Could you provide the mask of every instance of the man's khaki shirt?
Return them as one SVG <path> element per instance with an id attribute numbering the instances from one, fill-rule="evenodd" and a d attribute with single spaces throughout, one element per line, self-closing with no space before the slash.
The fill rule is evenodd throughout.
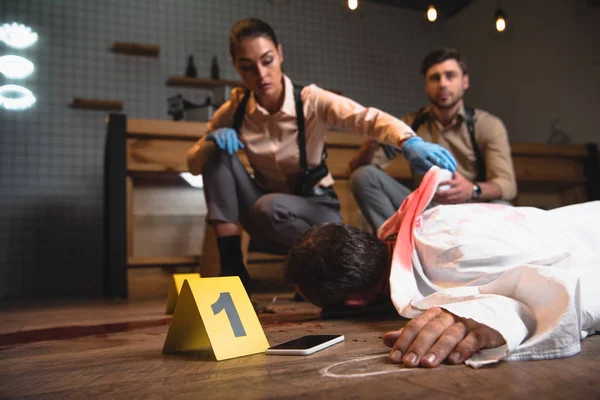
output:
<path id="1" fill-rule="evenodd" d="M 487 177 L 486 181 L 495 183 L 500 187 L 503 200 L 513 200 L 517 194 L 517 187 L 510 146 L 506 128 L 499 118 L 483 110 L 474 109 L 474 123 L 475 139 L 477 143 L 485 161 Z M 429 107 L 421 112 L 428 112 L 428 117 L 418 129 L 416 133 L 426 141 L 437 143 L 449 150 L 456 159 L 458 172 L 468 179 L 474 182 L 477 175 L 476 157 L 465 120 L 465 109 L 462 105 L 452 123 L 445 128 L 437 121 L 433 117 Z M 401 119 L 411 126 L 419 111 L 405 116 Z M 382 159 L 379 154 L 375 159 Z"/>

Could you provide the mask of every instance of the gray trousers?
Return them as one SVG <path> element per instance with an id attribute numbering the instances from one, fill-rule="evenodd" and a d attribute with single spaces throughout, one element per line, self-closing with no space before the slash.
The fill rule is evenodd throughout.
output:
<path id="1" fill-rule="evenodd" d="M 350 188 L 360 210 L 374 231 L 375 231 L 389 218 L 396 212 L 404 200 L 412 191 L 412 190 L 395 180 L 382 170 L 372 165 L 368 165 L 359 168 L 354 171 L 350 178 Z"/>
<path id="2" fill-rule="evenodd" d="M 207 220 L 210 224 L 214 221 L 229 222 L 235 224 L 239 222 L 251 237 L 253 242 L 270 251 L 285 254 L 293 245 L 298 237 L 312 226 L 328 222 L 341 222 L 340 205 L 338 198 L 331 195 L 304 197 L 282 193 L 270 193 L 259 187 L 248 174 L 236 155 L 230 155 L 218 150 L 203 167 L 204 188 L 208 211 Z"/>
<path id="3" fill-rule="evenodd" d="M 382 170 L 372 165 L 357 168 L 352 174 L 350 178 L 350 187 L 354 197 L 361 211 L 374 231 L 375 231 L 389 218 L 396 212 L 404 200 L 412 191 L 412 190 L 395 180 Z M 492 200 L 488 203 L 511 205 L 510 202 L 503 200 Z M 432 203 L 431 208 L 437 204 Z"/>

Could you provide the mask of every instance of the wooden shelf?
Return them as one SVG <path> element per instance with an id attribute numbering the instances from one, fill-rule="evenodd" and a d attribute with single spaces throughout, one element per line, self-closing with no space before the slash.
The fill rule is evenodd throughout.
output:
<path id="1" fill-rule="evenodd" d="M 76 109 L 102 110 L 117 110 L 119 111 L 123 109 L 123 101 L 113 100 L 90 99 L 84 98 L 74 98 L 74 99 L 70 106 Z"/>
<path id="2" fill-rule="evenodd" d="M 246 87 L 243 83 L 239 81 L 229 80 L 216 80 L 208 78 L 192 78 L 180 76 L 170 76 L 166 82 L 166 86 L 181 87 L 201 88 L 208 89 L 212 89 L 220 87 L 228 86 L 235 87 Z M 342 95 L 342 93 L 340 90 L 332 89 L 325 89 L 334 93 Z"/>
<path id="3" fill-rule="evenodd" d="M 111 49 L 113 52 L 122 54 L 142 56 L 151 57 L 158 57 L 161 48 L 157 45 L 151 44 L 146 44 L 126 42 L 113 42 Z"/>
<path id="4" fill-rule="evenodd" d="M 185 87 L 192 87 L 210 89 L 227 86 L 238 87 L 244 87 L 243 83 L 238 81 L 228 80 L 216 80 L 208 78 L 192 78 L 180 76 L 170 76 L 166 82 L 166 86 Z"/>
<path id="5" fill-rule="evenodd" d="M 183 265 L 199 265 L 199 256 L 157 256 L 141 257 L 128 257 L 128 267 L 143 267 L 160 266 Z"/>

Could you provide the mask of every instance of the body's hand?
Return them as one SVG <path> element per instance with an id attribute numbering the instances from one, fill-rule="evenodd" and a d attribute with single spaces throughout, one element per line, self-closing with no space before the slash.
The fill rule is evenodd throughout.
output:
<path id="1" fill-rule="evenodd" d="M 220 128 L 206 135 L 206 140 L 215 142 L 218 148 L 226 152 L 230 155 L 234 154 L 240 149 L 244 148 L 243 143 L 239 139 L 237 134 L 235 130 L 231 128 Z"/>
<path id="2" fill-rule="evenodd" d="M 392 348 L 391 359 L 393 363 L 402 363 L 407 367 L 416 367 L 421 366 L 430 368 L 439 366 L 447 358 L 451 364 L 459 364 L 470 358 L 472 354 L 481 349 L 494 348 L 505 344 L 504 338 L 495 330 L 472 320 L 460 318 L 451 313 L 437 307 L 429 309 L 419 316 L 408 322 L 405 327 L 399 330 L 386 333 L 383 339 L 385 344 Z"/>
<path id="3" fill-rule="evenodd" d="M 402 152 L 404 156 L 409 162 L 412 168 L 416 173 L 423 174 L 427 172 L 434 164 L 440 167 L 440 168 L 449 170 L 452 172 L 456 172 L 456 162 L 453 156 L 444 148 L 438 144 L 425 142 L 423 139 L 417 136 L 418 137 L 413 137 L 405 141 L 402 147 Z"/>
<path id="4" fill-rule="evenodd" d="M 474 184 L 456 171 L 453 175 L 453 179 L 439 183 L 439 187 L 448 186 L 450 187 L 445 190 L 438 190 L 433 199 L 435 201 L 442 204 L 456 204 L 465 203 L 471 200 L 473 195 L 473 190 Z"/>

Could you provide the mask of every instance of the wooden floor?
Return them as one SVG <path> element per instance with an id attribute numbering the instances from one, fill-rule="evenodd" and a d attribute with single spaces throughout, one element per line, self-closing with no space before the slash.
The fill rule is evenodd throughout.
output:
<path id="1" fill-rule="evenodd" d="M 170 318 L 164 314 L 164 298 L 130 301 L 100 301 L 72 304 L 67 302 L 41 305 L 4 304 L 0 312 L 0 398 L 73 398 L 142 399 L 165 398 L 216 398 L 231 399 L 260 398 L 352 398 L 483 399 L 523 398 L 556 399 L 600 399 L 600 335 L 584 340 L 582 353 L 570 358 L 546 361 L 504 363 L 476 370 L 463 366 L 443 366 L 434 370 L 418 369 L 409 370 L 387 362 L 388 351 L 381 341 L 383 332 L 401 327 L 405 321 L 389 313 L 351 319 L 323 319 L 318 308 L 306 303 L 293 302 L 289 293 L 259 293 L 252 298 L 272 311 L 259 316 L 270 344 L 274 345 L 307 334 L 345 334 L 345 342 L 309 356 L 269 356 L 261 354 L 218 362 L 206 353 L 171 356 L 161 354 Z"/>

